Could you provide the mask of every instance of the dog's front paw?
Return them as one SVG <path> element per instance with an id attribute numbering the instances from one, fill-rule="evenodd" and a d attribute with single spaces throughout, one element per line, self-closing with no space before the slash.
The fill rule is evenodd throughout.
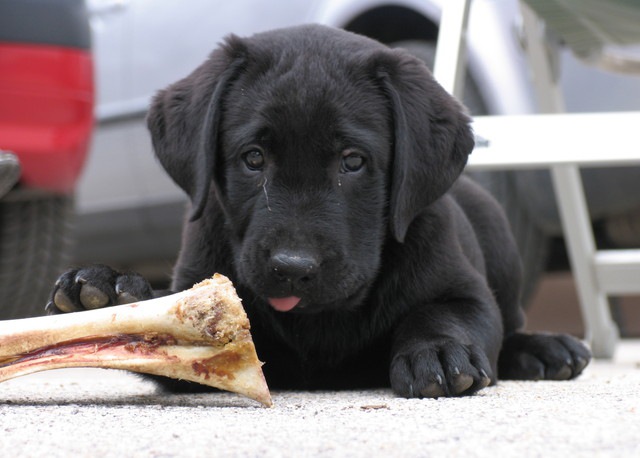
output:
<path id="1" fill-rule="evenodd" d="M 143 277 L 135 273 L 121 273 L 101 264 L 85 268 L 69 270 L 60 276 L 56 282 L 45 309 L 48 314 L 55 314 L 73 312 L 94 309 L 151 299 L 153 295 L 151 287 Z"/>
<path id="2" fill-rule="evenodd" d="M 591 353 L 580 341 L 568 335 L 562 334 L 535 334 L 515 333 L 505 339 L 499 360 L 498 371 L 500 379 L 533 380 L 567 380 L 577 377 L 587 365 L 591 358 Z"/>
<path id="3" fill-rule="evenodd" d="M 435 398 L 445 396 L 455 396 L 470 395 L 487 386 L 491 383 L 493 375 L 490 363 L 484 352 L 474 345 L 464 345 L 452 340 L 443 340 L 432 342 L 422 342 L 396 354 L 392 359 L 390 371 L 391 386 L 395 393 L 404 397 L 422 397 Z"/>

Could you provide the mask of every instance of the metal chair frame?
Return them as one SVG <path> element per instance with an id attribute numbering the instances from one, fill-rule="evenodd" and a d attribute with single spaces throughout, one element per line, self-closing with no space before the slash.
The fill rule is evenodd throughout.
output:
<path id="1" fill-rule="evenodd" d="M 554 74 L 541 21 L 525 2 L 520 2 L 528 61 L 532 68 L 541 111 L 548 114 L 476 117 L 473 124 L 474 132 L 485 141 L 478 143 L 470 159 L 468 169 L 481 170 L 541 168 L 550 170 L 562 223 L 564 236 L 576 285 L 586 332 L 585 339 L 590 345 L 595 357 L 612 358 L 619 339 L 618 329 L 611 316 L 608 296 L 640 293 L 640 249 L 622 250 L 598 250 L 595 243 L 579 171 L 581 167 L 635 165 L 640 164 L 640 112 L 572 114 L 564 114 L 563 99 Z M 465 64 L 465 40 L 471 0 L 447 0 L 441 18 L 434 70 L 434 76 L 447 91 L 461 99 Z"/>

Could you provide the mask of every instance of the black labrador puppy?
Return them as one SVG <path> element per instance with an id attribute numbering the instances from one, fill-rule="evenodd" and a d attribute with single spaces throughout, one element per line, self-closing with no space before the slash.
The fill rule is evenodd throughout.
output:
<path id="1" fill-rule="evenodd" d="M 185 224 L 182 247 L 174 274 L 172 290 L 183 290 L 218 271 L 233 280 L 251 321 L 253 338 L 271 388 L 330 389 L 390 386 L 399 396 L 434 397 L 472 394 L 501 378 L 570 380 L 582 372 L 591 354 L 577 339 L 564 335 L 522 333 L 523 317 L 519 304 L 520 270 L 518 254 L 505 217 L 494 200 L 470 180 L 460 176 L 475 142 L 464 109 L 435 82 L 425 64 L 407 53 L 351 33 L 320 26 L 303 26 L 258 34 L 249 38 L 229 37 L 197 70 L 156 95 L 147 118 L 154 148 L 167 173 L 191 196 L 190 216 Z M 64 273 L 51 294 L 50 313 L 74 311 L 151 298 L 155 295 L 142 277 L 96 266 Z"/>

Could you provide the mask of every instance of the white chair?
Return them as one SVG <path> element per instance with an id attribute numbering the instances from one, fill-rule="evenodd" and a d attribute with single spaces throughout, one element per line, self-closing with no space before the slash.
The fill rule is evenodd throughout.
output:
<path id="1" fill-rule="evenodd" d="M 640 294 L 640 249 L 626 250 L 598 250 L 595 244 L 584 194 L 579 167 L 640 165 L 640 112 L 579 114 L 564 114 L 561 95 L 554 78 L 539 19 L 524 1 L 521 6 L 528 58 L 534 73 L 541 109 L 549 114 L 509 116 L 483 116 L 474 118 L 474 131 L 483 141 L 478 143 L 470 159 L 469 166 L 471 170 L 544 168 L 550 170 L 573 275 L 575 280 L 586 332 L 585 338 L 590 345 L 595 357 L 609 358 L 613 356 L 619 337 L 618 329 L 611 317 L 608 295 Z M 471 0 L 447 0 L 442 15 L 434 71 L 435 78 L 452 94 L 460 96 L 464 70 L 465 36 Z"/>

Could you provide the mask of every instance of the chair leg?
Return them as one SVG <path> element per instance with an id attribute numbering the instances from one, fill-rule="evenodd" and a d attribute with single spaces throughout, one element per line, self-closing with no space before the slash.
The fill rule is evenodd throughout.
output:
<path id="1" fill-rule="evenodd" d="M 440 22 L 433 76 L 443 88 L 460 100 L 463 100 L 466 51 L 466 34 L 471 0 L 447 0 L 442 12 L 442 17 Z"/>
<path id="2" fill-rule="evenodd" d="M 595 271 L 595 259 L 596 249 L 579 171 L 577 165 L 559 165 L 552 168 L 551 172 L 564 233 L 569 255 L 573 275 L 575 280 L 586 331 L 586 339 L 591 345 L 592 351 L 595 357 L 609 358 L 613 356 L 619 337 L 619 332 L 611 316 L 608 298 L 598 283 Z"/>
<path id="3" fill-rule="evenodd" d="M 619 332 L 611 316 L 608 298 L 598 283 L 595 272 L 595 257 L 596 249 L 579 169 L 576 165 L 561 165 L 552 167 L 551 174 L 563 228 L 565 241 L 568 249 L 572 271 L 575 280 L 586 332 L 586 339 L 590 344 L 595 357 L 609 358 L 613 356 L 619 337 Z M 526 51 L 530 65 L 534 70 L 534 82 L 540 110 L 547 113 L 560 113 L 564 111 L 564 103 L 556 72 L 553 63 L 553 57 L 537 15 L 524 2 L 520 2 L 526 41 Z"/>

